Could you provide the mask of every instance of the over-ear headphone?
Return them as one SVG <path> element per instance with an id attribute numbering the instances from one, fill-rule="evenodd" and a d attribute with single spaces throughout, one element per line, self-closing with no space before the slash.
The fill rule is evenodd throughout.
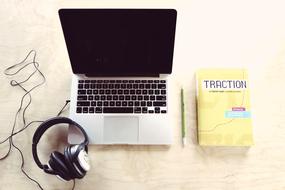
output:
<path id="1" fill-rule="evenodd" d="M 90 168 L 89 160 L 87 155 L 88 149 L 87 145 L 89 143 L 87 134 L 84 130 L 79 124 L 68 118 L 62 117 L 56 117 L 48 120 L 42 123 L 36 130 L 33 137 L 32 151 L 34 159 L 39 168 L 43 169 L 47 173 L 55 175 L 67 181 L 77 178 L 80 179 L 84 177 L 86 173 Z M 80 130 L 84 136 L 85 140 L 79 144 L 66 146 L 64 149 L 64 154 L 57 151 L 51 152 L 50 159 L 46 165 L 43 165 L 40 161 L 38 157 L 37 150 L 37 145 L 40 139 L 46 130 L 53 126 L 57 124 L 63 124 L 69 124 L 74 126 Z"/>

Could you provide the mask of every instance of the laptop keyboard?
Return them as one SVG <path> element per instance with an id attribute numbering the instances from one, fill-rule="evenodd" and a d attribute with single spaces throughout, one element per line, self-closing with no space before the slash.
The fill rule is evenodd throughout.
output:
<path id="1" fill-rule="evenodd" d="M 88 113 L 93 114 L 112 113 L 116 113 L 155 114 L 163 114 L 167 113 L 166 98 L 166 80 L 78 80 L 78 86 L 77 105 L 76 112 L 80 114 L 84 114 Z"/>

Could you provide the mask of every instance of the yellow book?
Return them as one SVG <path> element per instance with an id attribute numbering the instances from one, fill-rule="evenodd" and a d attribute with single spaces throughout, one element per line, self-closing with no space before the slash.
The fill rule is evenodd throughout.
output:
<path id="1" fill-rule="evenodd" d="M 209 146 L 248 146 L 253 145 L 253 140 L 251 116 L 249 90 L 248 74 L 246 69 L 202 69 L 196 72 L 197 92 L 197 103 L 198 125 L 198 140 L 200 145 Z"/>

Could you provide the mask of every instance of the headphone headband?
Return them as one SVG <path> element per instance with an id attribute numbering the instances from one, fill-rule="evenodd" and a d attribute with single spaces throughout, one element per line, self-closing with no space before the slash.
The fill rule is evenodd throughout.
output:
<path id="1" fill-rule="evenodd" d="M 89 142 L 88 137 L 86 133 L 82 127 L 77 123 L 68 118 L 64 117 L 54 117 L 56 118 L 52 118 L 42 123 L 36 130 L 34 134 L 32 142 L 33 142 L 32 147 L 32 151 L 34 159 L 37 165 L 42 169 L 47 170 L 48 168 L 48 166 L 47 165 L 43 165 L 40 161 L 37 154 L 37 145 L 40 139 L 47 129 L 57 124 L 61 124 L 61 123 L 73 125 L 79 129 L 82 133 L 84 136 L 85 140 L 81 143 L 80 144 L 84 145 L 88 145 Z"/>

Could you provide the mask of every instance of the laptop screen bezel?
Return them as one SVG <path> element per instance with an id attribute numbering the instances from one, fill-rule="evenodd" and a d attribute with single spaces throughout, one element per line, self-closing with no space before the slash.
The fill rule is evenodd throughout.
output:
<path id="1" fill-rule="evenodd" d="M 66 44 L 72 68 L 73 74 L 84 74 L 88 76 L 156 76 L 159 74 L 170 74 L 172 71 L 173 59 L 174 51 L 175 35 L 176 25 L 177 11 L 174 9 L 59 9 L 59 15 Z M 66 24 L 65 20 L 66 15 L 71 15 L 76 16 L 76 14 L 83 12 L 91 12 L 94 11 L 99 11 L 114 12 L 114 13 L 122 11 L 136 11 L 147 12 L 147 11 L 151 12 L 162 11 L 167 14 L 169 14 L 172 20 L 170 21 L 173 28 L 171 28 L 172 32 L 170 49 L 167 55 L 169 57 L 162 67 L 160 67 L 154 71 L 149 70 L 141 72 L 123 72 L 125 71 L 117 72 L 112 71 L 108 73 L 106 72 L 99 72 L 89 69 L 81 69 L 80 63 L 79 59 L 75 60 L 70 47 L 76 45 L 69 37 L 69 31 L 67 31 L 65 26 Z M 95 59 L 89 61 L 91 62 L 95 60 Z"/>

